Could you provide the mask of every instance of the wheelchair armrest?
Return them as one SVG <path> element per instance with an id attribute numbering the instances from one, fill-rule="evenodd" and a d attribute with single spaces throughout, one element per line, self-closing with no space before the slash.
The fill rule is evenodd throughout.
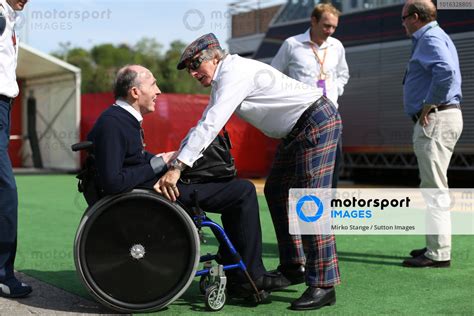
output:
<path id="1" fill-rule="evenodd" d="M 85 142 L 80 142 L 72 145 L 71 148 L 73 152 L 84 150 L 88 150 L 92 149 L 93 145 L 94 145 L 93 142 L 89 141 L 83 141 Z"/>

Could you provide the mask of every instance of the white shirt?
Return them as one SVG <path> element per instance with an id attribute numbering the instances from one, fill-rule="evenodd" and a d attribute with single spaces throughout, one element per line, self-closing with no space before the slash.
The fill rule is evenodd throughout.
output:
<path id="1" fill-rule="evenodd" d="M 243 119 L 262 131 L 266 135 L 273 138 L 283 138 L 289 133 L 302 113 L 313 103 L 322 96 L 322 90 L 299 82 L 285 75 L 267 64 L 235 55 L 228 55 L 218 64 L 211 84 L 212 88 L 209 103 L 196 127 L 192 128 L 182 143 L 178 159 L 187 165 L 192 166 L 230 118 L 234 112 Z"/>
<path id="2" fill-rule="evenodd" d="M 14 30 L 18 17 L 16 13 L 5 0 L 0 0 L 0 14 L 6 19 L 6 27 L 3 33 L 0 37 L 0 94 L 11 98 L 15 98 L 18 95 L 19 91 L 18 85 L 16 79 L 16 72 L 18 53 L 18 38 Z"/>
<path id="3" fill-rule="evenodd" d="M 114 106 L 118 106 L 122 108 L 128 112 L 140 123 L 143 121 L 143 118 L 140 112 L 138 111 L 125 101 L 121 99 L 117 99 L 115 102 Z"/>
<path id="4" fill-rule="evenodd" d="M 280 48 L 277 54 L 272 61 L 271 65 L 282 72 L 297 80 L 316 87 L 321 72 L 320 65 L 311 46 L 313 45 L 321 61 L 326 53 L 326 56 L 323 65 L 323 70 L 327 75 L 326 82 L 325 80 L 327 97 L 338 107 L 337 101 L 339 96 L 343 94 L 345 84 L 349 81 L 349 71 L 345 56 L 345 51 L 341 42 L 331 36 L 320 46 L 312 42 L 310 38 L 310 28 L 304 33 L 286 39 Z"/>

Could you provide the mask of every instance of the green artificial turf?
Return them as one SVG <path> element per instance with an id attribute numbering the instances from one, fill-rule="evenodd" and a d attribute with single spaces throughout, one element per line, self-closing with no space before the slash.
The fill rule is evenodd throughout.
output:
<path id="1" fill-rule="evenodd" d="M 396 314 L 417 315 L 447 314 L 474 315 L 474 236 L 453 236 L 452 268 L 448 269 L 410 269 L 401 267 L 401 262 L 411 249 L 423 247 L 424 236 L 337 236 L 337 244 L 342 280 L 342 284 L 337 287 L 337 305 L 318 310 L 319 314 L 364 315 Z M 43 175 L 27 176 L 16 176 L 19 192 L 19 240 L 16 269 L 41 280 L 82 296 L 89 297 L 76 275 L 73 259 L 72 251 L 75 232 L 86 205 L 81 195 L 77 192 L 75 177 L 68 175 Z M 276 292 L 271 295 L 272 303 L 254 307 L 237 300 L 230 300 L 219 315 L 260 314 L 282 315 L 295 312 L 288 309 L 289 303 L 300 296 L 305 287 L 302 285 L 291 287 L 282 292 Z M 199 294 L 197 278 L 185 294 L 159 314 L 182 315 L 206 313 L 203 297 Z M 264 262 L 268 270 L 278 265 L 277 248 L 272 224 L 264 198 L 260 196 L 261 222 L 262 221 Z M 214 239 L 207 234 L 209 242 L 202 247 L 203 252 L 212 251 L 216 248 Z"/>

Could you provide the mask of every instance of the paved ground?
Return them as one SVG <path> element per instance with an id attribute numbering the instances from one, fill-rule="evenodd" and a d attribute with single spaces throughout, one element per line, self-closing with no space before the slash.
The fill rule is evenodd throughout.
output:
<path id="1" fill-rule="evenodd" d="M 20 299 L 8 299 L 0 298 L 0 316 L 23 315 L 112 315 L 114 314 L 97 303 L 85 299 L 35 279 L 22 273 L 17 273 L 17 277 L 24 282 L 32 286 L 34 291 L 28 297 Z"/>

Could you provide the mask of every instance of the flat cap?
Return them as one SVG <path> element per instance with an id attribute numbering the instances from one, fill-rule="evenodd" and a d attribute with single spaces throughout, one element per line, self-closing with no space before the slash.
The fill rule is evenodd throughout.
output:
<path id="1" fill-rule="evenodd" d="M 198 53 L 206 49 L 213 48 L 221 48 L 218 40 L 213 33 L 209 33 L 200 37 L 188 45 L 182 54 L 177 66 L 177 69 L 180 70 L 184 69 L 186 61 L 193 57 Z"/>

